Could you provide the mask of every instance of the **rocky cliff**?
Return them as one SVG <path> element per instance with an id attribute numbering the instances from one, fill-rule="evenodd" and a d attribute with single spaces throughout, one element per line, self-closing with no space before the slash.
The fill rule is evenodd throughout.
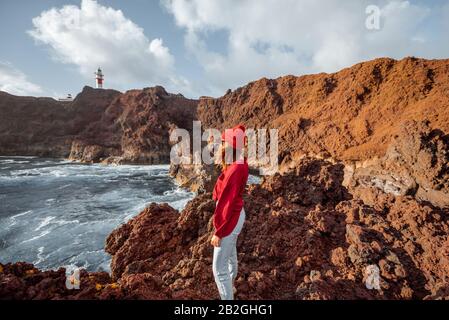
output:
<path id="1" fill-rule="evenodd" d="M 64 157 L 85 162 L 148 163 L 169 163 L 170 144 L 168 140 L 170 130 L 177 127 L 191 130 L 196 111 L 197 101 L 184 98 L 183 96 L 167 93 L 162 87 L 146 88 L 142 90 L 132 90 L 122 93 L 113 90 L 93 89 L 87 86 L 72 102 L 60 102 L 50 98 L 17 97 L 1 92 L 0 97 L 0 155 L 32 155 L 58 157 Z"/>
<path id="2" fill-rule="evenodd" d="M 167 93 L 160 87 L 115 94 L 88 123 L 82 123 L 67 145 L 61 142 L 61 154 L 71 149 L 71 158 L 85 161 L 134 162 L 152 163 L 167 160 L 169 130 L 177 127 L 191 128 L 191 119 L 199 118 L 205 128 L 212 127 L 222 129 L 240 123 L 253 128 L 272 127 L 279 129 L 281 172 L 249 187 L 245 200 L 247 219 L 238 243 L 239 275 L 236 281 L 238 299 L 449 299 L 449 167 L 449 114 L 446 109 L 449 104 L 449 60 L 427 60 L 408 58 L 403 60 L 380 59 L 360 64 L 337 73 L 298 77 L 288 76 L 273 80 L 262 79 L 230 92 L 220 98 L 202 98 L 199 102 Z M 152 204 L 134 218 L 111 233 L 106 242 L 106 251 L 112 255 L 111 274 L 81 272 L 81 290 L 66 290 L 64 270 L 41 271 L 26 263 L 0 264 L 0 298 L 35 299 L 213 299 L 218 297 L 211 271 L 212 251 L 210 240 L 214 203 L 209 192 L 212 172 L 200 167 L 172 167 L 172 174 L 186 186 L 192 185 L 203 191 L 180 212 L 165 204 Z M 56 130 L 62 142 L 66 133 L 59 134 L 60 123 L 71 119 L 58 120 L 51 126 L 41 125 L 42 131 L 20 127 L 21 123 L 14 119 L 20 112 L 0 126 L 9 136 L 1 138 L 4 153 L 12 152 L 24 141 L 41 141 L 37 145 L 44 149 L 46 130 Z M 47 119 L 58 118 L 60 103 L 44 100 L 50 107 Z M 379 272 L 379 283 L 367 287 L 366 282 L 374 272 Z M 36 104 L 39 99 L 23 98 L 25 106 Z M 23 123 L 35 123 L 32 116 Z"/>
<path id="3" fill-rule="evenodd" d="M 69 158 L 89 162 L 138 163 L 151 164 L 170 163 L 170 155 L 169 132 L 175 128 L 183 128 L 191 131 L 193 121 L 196 117 L 196 111 L 197 101 L 185 98 L 181 95 L 167 93 L 163 87 L 154 87 L 141 90 L 130 90 L 116 97 L 105 110 L 100 119 L 88 125 L 85 129 L 73 143 Z"/>
<path id="4" fill-rule="evenodd" d="M 204 98 L 199 101 L 198 117 L 203 123 L 203 127 L 226 128 L 242 122 L 249 128 L 279 128 L 280 155 L 281 161 L 288 162 L 301 155 L 320 155 L 340 160 L 351 160 L 358 161 L 384 155 L 392 138 L 398 133 L 403 123 L 408 120 L 427 120 L 431 129 L 438 129 L 449 133 L 449 114 L 447 110 L 449 103 L 449 60 L 428 60 L 413 58 L 407 58 L 399 61 L 383 58 L 358 64 L 333 74 L 306 75 L 301 77 L 287 76 L 275 79 L 262 79 L 232 91 L 217 99 Z"/>
<path id="5" fill-rule="evenodd" d="M 72 141 L 90 124 L 99 120 L 107 107 L 114 98 L 121 93 L 113 90 L 99 90 L 87 87 L 71 102 L 60 102 L 50 98 L 18 97 L 0 91 L 0 155 L 32 155 L 54 157 L 67 157 L 70 152 Z"/>
<path id="6" fill-rule="evenodd" d="M 306 155 L 342 163 L 347 167 L 348 185 L 359 186 L 369 185 L 383 191 L 399 195 L 416 195 L 418 199 L 429 201 L 438 206 L 449 206 L 449 189 L 446 183 L 449 174 L 448 161 L 449 147 L 447 135 L 449 131 L 449 80 L 449 60 L 430 60 L 407 58 L 400 61 L 384 58 L 362 63 L 333 74 L 321 74 L 298 77 L 287 76 L 272 80 L 262 79 L 227 93 L 221 98 L 201 98 L 198 109 L 198 117 L 206 128 L 211 127 L 223 129 L 241 123 L 250 128 L 277 128 L 279 132 L 279 160 L 282 171 L 297 166 L 297 161 Z"/>

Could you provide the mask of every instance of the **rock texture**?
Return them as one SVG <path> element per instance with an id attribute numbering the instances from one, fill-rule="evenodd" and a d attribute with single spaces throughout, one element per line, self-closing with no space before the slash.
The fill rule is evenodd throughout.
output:
<path id="1" fill-rule="evenodd" d="M 69 158 L 88 162 L 131 163 L 157 164 L 170 162 L 170 154 L 169 133 L 176 128 L 182 128 L 191 131 L 193 122 L 196 117 L 196 111 L 197 101 L 184 98 L 183 96 L 167 93 L 163 87 L 154 87 L 141 90 L 131 90 L 116 97 L 107 108 L 98 121 L 90 124 L 73 143 Z"/>
<path id="2" fill-rule="evenodd" d="M 247 220 L 238 241 L 239 275 L 236 281 L 237 298 L 242 299 L 448 299 L 449 261 L 449 210 L 420 203 L 408 196 L 394 196 L 379 192 L 375 205 L 368 205 L 352 197 L 342 185 L 344 177 L 344 165 L 304 157 L 294 170 L 267 178 L 259 185 L 250 185 L 246 198 Z M 56 271 L 36 272 L 39 276 L 28 281 L 27 272 L 14 271 L 21 264 L 3 266 L 0 275 L 0 298 L 37 298 L 162 299 L 217 299 L 218 295 L 211 272 L 212 252 L 210 242 L 214 204 L 210 193 L 204 193 L 189 202 L 181 214 L 166 204 L 152 204 L 137 216 L 111 233 L 106 242 L 106 249 L 113 257 L 111 265 L 111 279 L 104 277 L 101 283 L 97 274 L 84 275 L 86 283 L 78 293 L 61 289 L 61 277 Z M 377 265 L 380 275 L 379 288 L 370 290 L 366 287 L 367 269 Z M 38 291 L 45 286 L 46 294 Z"/>
<path id="3" fill-rule="evenodd" d="M 266 79 L 258 80 L 216 99 L 210 98 L 201 98 L 198 109 L 198 117 L 203 123 L 203 127 L 226 128 L 241 122 L 250 128 L 279 128 L 279 159 L 282 170 L 287 170 L 303 157 L 308 156 L 340 162 L 348 166 L 348 172 L 350 177 L 357 166 L 359 170 L 353 175 L 354 181 L 347 183 L 372 187 L 397 195 L 411 194 L 422 200 L 429 201 L 436 205 L 449 206 L 449 191 L 446 185 L 447 178 L 449 115 L 446 109 L 449 104 L 449 83 L 446 78 L 449 71 L 449 60 L 429 60 L 407 58 L 400 61 L 384 58 L 362 63 L 333 74 L 320 74 L 297 77 L 287 76 L 272 80 Z"/>
<path id="4" fill-rule="evenodd" d="M 449 207 L 449 136 L 438 129 L 431 129 L 428 122 L 408 121 L 401 126 L 399 133 L 395 136 L 386 153 L 383 157 L 363 162 L 353 163 L 346 167 L 347 174 L 346 179 L 352 193 L 359 196 L 370 204 L 377 199 L 369 199 L 369 194 L 375 189 L 395 195 L 410 195 L 419 200 L 428 201 L 438 206 Z"/>
<path id="5" fill-rule="evenodd" d="M 72 142 L 89 124 L 98 121 L 110 102 L 121 93 L 114 90 L 99 90 L 85 87 L 81 93 L 77 95 L 73 102 L 60 102 L 50 98 L 18 97 L 0 91 L 0 155 L 32 155 L 54 157 L 67 157 L 70 152 Z"/>
<path id="6" fill-rule="evenodd" d="M 399 131 L 403 122 L 410 120 L 428 120 L 430 128 L 449 132 L 449 114 L 446 110 L 449 103 L 449 84 L 446 77 L 449 72 L 449 60 L 428 60 L 413 58 L 408 58 L 398 61 L 386 58 L 361 63 L 333 74 L 320 74 L 297 77 L 287 76 L 272 80 L 264 78 L 232 91 L 217 99 L 209 98 L 201 98 L 198 110 L 198 117 L 203 123 L 203 127 L 226 128 L 241 123 L 254 128 L 279 128 L 279 133 L 281 160 L 288 162 L 300 155 L 306 154 L 321 155 L 339 160 L 364 160 L 384 155 L 391 140 Z"/>
<path id="7" fill-rule="evenodd" d="M 58 157 L 67 157 L 85 162 L 138 163 L 169 163 L 170 144 L 168 140 L 170 131 L 177 127 L 191 130 L 196 111 L 197 101 L 184 98 L 183 96 L 167 93 L 162 87 L 146 88 L 142 90 L 132 90 L 122 93 L 113 90 L 93 89 L 87 86 L 72 102 L 60 102 L 50 98 L 16 97 L 0 91 L 0 155 L 32 155 Z"/>
<path id="8" fill-rule="evenodd" d="M 381 59 L 359 64 L 336 73 L 298 77 L 288 76 L 273 80 L 262 79 L 217 98 L 202 98 L 199 102 L 168 93 L 160 87 L 129 91 L 123 94 L 101 90 L 107 96 L 94 113 L 76 118 L 70 110 L 74 105 L 85 106 L 81 99 L 97 92 L 87 88 L 72 104 L 61 104 L 49 99 L 19 98 L 4 94 L 0 95 L 0 154 L 12 154 L 69 155 L 73 159 L 96 162 L 129 163 L 167 163 L 170 147 L 167 134 L 177 126 L 191 130 L 192 119 L 199 118 L 205 127 L 222 129 L 240 123 L 256 128 L 279 128 L 281 173 L 264 179 L 261 184 L 250 186 L 245 197 L 246 222 L 238 243 L 239 259 L 239 275 L 235 282 L 238 299 L 449 299 L 449 161 L 449 114 L 446 110 L 449 103 L 449 60 L 427 60 L 408 58 L 403 60 Z M 111 233 L 106 242 L 106 251 L 112 255 L 111 275 L 82 271 L 81 290 L 67 290 L 64 284 L 64 270 L 41 271 L 26 263 L 0 264 L 0 299 L 217 299 L 218 295 L 211 272 L 212 252 L 210 242 L 214 204 L 210 193 L 214 171 L 202 166 L 173 166 L 170 173 L 183 185 L 196 188 L 199 193 L 180 213 L 166 204 L 152 204 L 138 215 Z M 371 290 L 365 285 L 374 269 L 379 271 L 379 281 Z M 34 112 L 33 105 L 39 110 L 20 121 L 23 113 Z"/>
<path id="9" fill-rule="evenodd" d="M 215 165 L 198 164 L 182 165 L 184 164 L 177 165 L 171 164 L 169 172 L 170 176 L 173 177 L 176 182 L 180 187 L 185 188 L 198 193 L 212 192 L 216 181 L 220 174 L 221 170 L 219 166 Z"/>

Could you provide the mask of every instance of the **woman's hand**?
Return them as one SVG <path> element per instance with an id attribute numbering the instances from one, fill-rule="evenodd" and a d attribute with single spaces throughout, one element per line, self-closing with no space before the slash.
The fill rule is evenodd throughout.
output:
<path id="1" fill-rule="evenodd" d="M 221 246 L 220 245 L 221 239 L 217 236 L 215 235 L 214 234 L 211 240 L 211 242 L 212 246 L 217 247 Z"/>

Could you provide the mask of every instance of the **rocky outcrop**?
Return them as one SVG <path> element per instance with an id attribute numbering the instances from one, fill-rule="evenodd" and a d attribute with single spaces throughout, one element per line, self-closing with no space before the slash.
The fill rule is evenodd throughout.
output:
<path id="1" fill-rule="evenodd" d="M 216 181 L 220 174 L 221 170 L 218 165 L 194 164 L 178 164 L 180 165 L 171 164 L 170 166 L 169 175 L 174 178 L 176 182 L 180 187 L 188 189 L 194 192 L 199 193 L 212 192 Z"/>
<path id="2" fill-rule="evenodd" d="M 419 200 L 428 201 L 435 205 L 443 207 L 449 207 L 449 136 L 437 129 L 431 129 L 428 122 L 408 121 L 402 125 L 398 134 L 394 138 L 387 151 L 385 156 L 360 163 L 349 165 L 346 169 L 347 175 L 346 179 L 352 193 L 359 196 L 372 204 L 375 199 L 368 200 L 369 196 L 375 189 L 395 195 L 410 195 Z"/>
<path id="3" fill-rule="evenodd" d="M 183 96 L 167 93 L 162 87 L 146 88 L 142 90 L 131 90 L 122 94 L 116 90 L 93 89 L 87 86 L 72 102 L 62 102 L 49 98 L 17 97 L 0 91 L 0 155 L 33 155 L 55 157 L 64 157 L 85 162 L 130 163 L 169 163 L 170 147 L 168 139 L 171 130 L 178 127 L 191 130 L 196 111 L 197 101 L 184 98 Z"/>
<path id="4" fill-rule="evenodd" d="M 167 163 L 170 150 L 168 135 L 176 126 L 191 130 L 192 119 L 199 118 L 205 127 L 221 129 L 242 123 L 251 128 L 279 128 L 281 174 L 263 178 L 261 185 L 251 185 L 245 198 L 246 222 L 238 243 L 240 276 L 236 279 L 237 299 L 448 299 L 449 267 L 448 149 L 449 115 L 446 111 L 449 100 L 449 60 L 427 60 L 408 58 L 403 60 L 380 59 L 360 64 L 337 73 L 256 81 L 216 99 L 202 97 L 196 110 L 197 101 L 170 94 L 160 87 L 129 91 L 123 94 L 112 92 L 90 117 L 69 110 L 87 103 L 81 99 L 98 91 L 86 88 L 72 104 L 63 104 L 47 99 L 23 98 L 19 104 L 15 96 L 3 95 L 0 109 L 5 116 L 1 118 L 0 153 L 5 154 L 21 153 L 59 155 L 70 154 L 70 158 L 89 162 L 132 163 Z M 112 255 L 111 275 L 82 272 L 82 287 L 78 291 L 64 289 L 64 271 L 41 271 L 25 263 L 0 265 L 0 299 L 214 299 L 218 297 L 211 270 L 212 250 L 210 243 L 214 205 L 210 192 L 216 171 L 204 166 L 172 166 L 171 173 L 182 186 L 194 188 L 200 193 L 180 213 L 166 204 L 152 204 L 134 218 L 111 233 L 106 242 L 106 251 Z M 37 111 L 21 122 L 21 115 L 40 103 Z M 8 110 L 14 102 L 20 107 L 9 115 Z"/>
<path id="5" fill-rule="evenodd" d="M 66 285 L 67 278 L 65 269 L 61 268 L 56 271 L 40 271 L 31 264 L 18 262 L 14 264 L 9 263 L 5 265 L 0 264 L 0 299 L 29 300 L 47 300 L 52 299 L 56 300 L 65 299 L 96 299 L 107 298 L 111 299 L 120 294 L 117 284 L 114 284 L 108 274 L 104 272 L 88 273 L 84 270 L 81 270 L 80 277 L 79 289 L 69 289 Z"/>
<path id="6" fill-rule="evenodd" d="M 157 164 L 170 162 L 170 152 L 169 133 L 176 128 L 181 128 L 191 131 L 193 122 L 196 117 L 196 111 L 197 101 L 185 98 L 181 95 L 167 93 L 164 88 L 158 86 L 141 90 L 130 90 L 118 96 L 112 101 L 98 121 L 90 124 L 73 143 L 69 158 L 86 162 L 129 163 Z"/>
<path id="7" fill-rule="evenodd" d="M 352 197 L 342 185 L 344 174 L 342 165 L 314 159 L 304 158 L 294 170 L 267 178 L 259 185 L 251 185 L 245 197 L 247 220 L 238 241 L 239 275 L 236 282 L 237 299 L 447 299 L 447 285 L 449 278 L 449 211 L 419 202 L 409 196 L 396 196 L 379 193 L 376 205 L 372 206 Z M 28 281 L 28 273 L 15 271 L 17 264 L 3 266 L 0 275 L 0 298 L 87 298 L 110 299 L 116 298 L 143 299 L 217 299 L 218 295 L 212 275 L 212 248 L 209 242 L 213 230 L 212 219 L 214 203 L 209 192 L 192 199 L 181 213 L 166 204 L 152 204 L 137 216 L 111 233 L 106 242 L 106 250 L 112 255 L 111 278 L 104 277 L 101 283 L 98 274 L 83 274 L 81 291 L 63 291 L 61 276 L 55 271 L 33 271 L 40 276 Z M 378 285 L 366 286 L 371 270 L 378 270 Z M 45 294 L 38 290 L 45 287 Z M 26 269 L 35 269 L 28 265 Z"/>
<path id="8" fill-rule="evenodd" d="M 65 157 L 69 155 L 72 143 L 88 125 L 99 120 L 107 107 L 114 98 L 120 94 L 117 90 L 101 90 L 85 87 L 81 93 L 71 102 L 62 102 L 49 98 L 20 97 L 11 95 L 0 91 L 0 155 L 32 155 L 54 157 Z"/>
<path id="9" fill-rule="evenodd" d="M 210 127 L 221 129 L 232 127 L 241 122 L 249 128 L 279 128 L 279 149 L 281 164 L 288 164 L 303 155 L 311 155 L 343 161 L 361 161 L 384 156 L 391 141 L 399 132 L 402 124 L 408 120 L 427 120 L 430 128 L 449 132 L 449 114 L 446 109 L 449 104 L 449 83 L 446 78 L 449 73 L 449 60 L 428 60 L 413 58 L 407 58 L 399 61 L 384 58 L 358 64 L 333 74 L 324 73 L 299 77 L 286 76 L 275 79 L 261 79 L 230 92 L 219 98 L 201 98 L 198 109 L 198 118 L 202 121 L 204 129 Z"/>
<path id="10" fill-rule="evenodd" d="M 341 184 L 343 180 L 343 166 L 319 160 L 303 159 L 295 170 L 268 178 L 260 185 L 251 185 L 246 199 L 247 221 L 238 242 L 239 258 L 239 276 L 236 281 L 237 298 L 245 299 L 420 299 L 441 293 L 449 277 L 449 263 L 447 249 L 449 227 L 448 220 L 448 211 L 421 204 L 410 197 L 389 197 L 379 200 L 376 207 L 369 206 L 351 196 Z M 211 271 L 212 248 L 209 243 L 212 227 L 214 204 L 209 194 L 203 194 L 193 199 L 180 214 L 165 205 L 152 205 L 134 219 L 112 233 L 108 239 L 106 248 L 114 257 L 111 265 L 113 278 L 120 282 L 120 278 L 132 274 L 145 274 L 154 278 L 159 285 L 158 290 L 172 298 L 218 298 Z M 380 274 L 380 289 L 368 290 L 365 284 L 367 268 L 376 265 Z"/>

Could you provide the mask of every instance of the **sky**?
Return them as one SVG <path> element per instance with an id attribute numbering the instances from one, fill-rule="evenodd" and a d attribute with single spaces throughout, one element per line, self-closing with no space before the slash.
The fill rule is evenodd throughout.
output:
<path id="1" fill-rule="evenodd" d="M 95 86 L 94 73 L 99 66 L 105 75 L 105 87 L 121 91 L 161 85 L 171 92 L 194 98 L 205 95 L 217 97 L 223 95 L 227 89 L 234 89 L 262 77 L 275 78 L 286 75 L 299 75 L 323 72 L 334 72 L 359 62 L 381 57 L 401 58 L 411 56 L 433 59 L 449 58 L 449 0 L 269 0 L 36 0 L 0 0 L 0 90 L 19 95 L 64 97 L 69 93 L 76 95 L 86 85 Z"/>

